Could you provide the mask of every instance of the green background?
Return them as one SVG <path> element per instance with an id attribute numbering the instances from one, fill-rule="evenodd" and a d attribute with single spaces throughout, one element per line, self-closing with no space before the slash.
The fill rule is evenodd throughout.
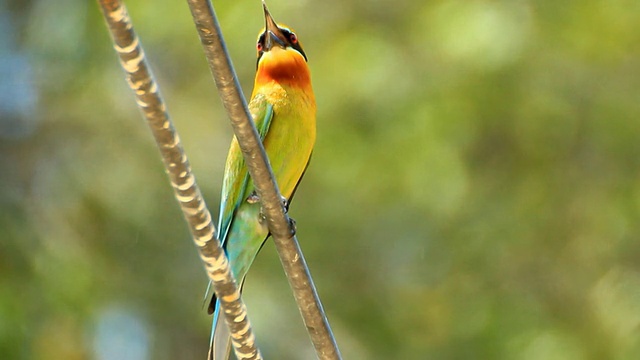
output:
<path id="1" fill-rule="evenodd" d="M 640 345 L 640 4 L 637 0 L 524 1 L 475 0 L 273 1 L 268 2 L 275 19 L 295 28 L 309 58 L 318 106 L 318 139 L 312 163 L 289 211 L 297 221 L 299 239 L 345 359 L 637 359 Z M 96 2 L 80 0 L 0 1 L 0 358 L 9 359 L 205 359 L 211 322 L 202 305 L 207 279 L 173 195 L 157 150 L 124 79 Z M 130 13 L 208 203 L 216 219 L 223 166 L 232 132 L 212 81 L 185 1 L 128 1 Z M 271 241 L 252 267 L 244 290 L 260 348 L 267 359 L 315 359 Z M 255 38 L 263 22 L 260 1 L 215 2 L 216 10 L 245 93 L 250 93 L 255 69 Z"/>

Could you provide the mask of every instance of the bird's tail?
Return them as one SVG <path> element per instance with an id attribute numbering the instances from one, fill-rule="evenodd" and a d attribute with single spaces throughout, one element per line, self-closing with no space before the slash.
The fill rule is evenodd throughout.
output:
<path id="1" fill-rule="evenodd" d="M 230 355 L 231 347 L 231 341 L 230 332 L 222 316 L 221 311 L 220 302 L 216 300 L 213 318 L 212 332 L 211 336 L 209 354 L 208 360 L 228 360 Z"/>

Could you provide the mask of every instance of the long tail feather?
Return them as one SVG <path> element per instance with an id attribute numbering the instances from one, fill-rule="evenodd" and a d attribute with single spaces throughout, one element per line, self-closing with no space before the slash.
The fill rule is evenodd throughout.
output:
<path id="1" fill-rule="evenodd" d="M 229 359 L 231 348 L 231 341 L 230 332 L 221 314 L 220 302 L 216 301 L 214 314 L 213 317 L 213 330 L 210 342 L 209 360 L 225 360 Z"/>

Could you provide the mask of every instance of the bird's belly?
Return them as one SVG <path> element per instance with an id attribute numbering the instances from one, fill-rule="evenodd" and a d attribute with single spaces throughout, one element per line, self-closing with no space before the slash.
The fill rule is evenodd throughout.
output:
<path id="1" fill-rule="evenodd" d="M 271 125 L 269 132 L 265 140 L 265 147 L 272 168 L 281 193 L 285 198 L 289 199 L 293 192 L 305 169 L 311 154 L 315 140 L 315 119 L 286 119 L 275 119 Z"/>

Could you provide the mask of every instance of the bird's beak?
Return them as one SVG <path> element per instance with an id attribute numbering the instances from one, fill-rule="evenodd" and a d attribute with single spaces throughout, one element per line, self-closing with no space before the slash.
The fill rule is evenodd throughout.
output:
<path id="1" fill-rule="evenodd" d="M 263 6 L 265 18 L 265 42 L 264 51 L 269 51 L 275 46 L 279 46 L 286 49 L 286 42 L 287 40 L 282 32 L 279 28 L 268 10 L 266 4 L 263 0 Z"/>

